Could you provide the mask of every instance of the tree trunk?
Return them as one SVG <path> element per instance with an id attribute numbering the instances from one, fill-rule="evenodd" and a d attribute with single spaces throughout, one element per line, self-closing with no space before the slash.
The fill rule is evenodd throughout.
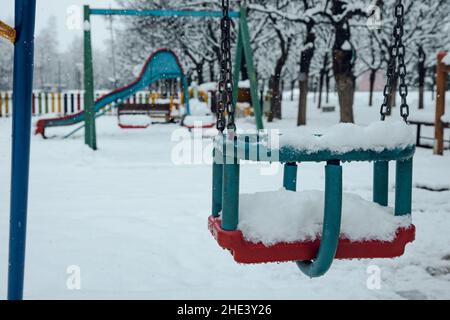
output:
<path id="1" fill-rule="evenodd" d="M 388 104 L 391 108 L 389 113 L 387 114 L 390 116 L 392 112 L 392 107 L 393 109 L 396 105 L 397 101 L 397 97 L 398 79 L 398 75 L 395 75 L 394 78 L 393 83 L 392 92 L 388 100 Z"/>
<path id="2" fill-rule="evenodd" d="M 316 38 L 313 32 L 313 25 L 309 24 L 307 27 L 307 35 L 304 44 L 305 50 L 302 51 L 301 56 L 300 65 L 299 88 L 300 92 L 299 99 L 298 115 L 297 122 L 297 126 L 306 125 L 307 121 L 306 117 L 307 115 L 307 100 L 309 88 L 309 84 L 308 81 L 311 64 L 314 55 L 315 49 L 315 40 Z"/>
<path id="3" fill-rule="evenodd" d="M 198 63 L 195 65 L 195 69 L 197 74 L 197 84 L 199 84 L 199 85 L 204 83 L 204 77 L 203 70 L 204 62 L 200 62 L 202 63 Z"/>
<path id="4" fill-rule="evenodd" d="M 317 90 L 318 84 L 317 86 L 317 81 L 316 77 L 312 77 L 312 82 L 313 98 L 313 102 L 316 103 L 317 99 Z"/>
<path id="5" fill-rule="evenodd" d="M 424 109 L 424 95 L 426 71 L 425 64 L 426 56 L 422 46 L 419 46 L 419 56 L 418 71 L 419 79 L 418 77 L 419 97 L 419 104 L 418 108 L 420 109 Z"/>
<path id="6" fill-rule="evenodd" d="M 216 82 L 217 80 L 215 76 L 215 72 L 214 65 L 215 65 L 214 61 L 210 61 L 212 62 L 209 62 L 209 74 L 210 82 Z"/>
<path id="7" fill-rule="evenodd" d="M 271 77 L 272 79 L 270 88 L 272 93 L 271 108 L 271 121 L 274 119 L 282 119 L 282 97 L 280 87 L 280 78 L 278 73 L 278 76 L 273 76 Z"/>
<path id="8" fill-rule="evenodd" d="M 344 15 L 342 19 L 337 21 L 334 23 L 335 33 L 335 41 L 333 47 L 333 69 L 339 98 L 341 122 L 354 122 L 353 108 L 355 85 L 355 78 L 353 70 L 356 59 L 355 55 L 356 53 L 353 47 L 351 47 L 351 30 L 349 18 Z M 343 15 L 346 9 L 347 1 L 333 0 L 331 10 L 334 15 Z"/>
<path id="9" fill-rule="evenodd" d="M 322 105 L 322 97 L 324 81 L 324 76 L 321 71 L 319 80 L 318 93 L 318 101 L 317 108 L 320 109 L 321 109 Z"/>
<path id="10" fill-rule="evenodd" d="M 352 61 L 352 51 L 348 50 L 335 49 L 334 52 L 333 66 L 339 100 L 340 110 L 340 122 L 346 122 L 353 123 L 354 121 L 353 107 L 355 86 L 355 77 L 353 73 L 351 61 Z"/>
<path id="11" fill-rule="evenodd" d="M 296 81 L 294 80 L 292 81 L 291 82 L 291 95 L 290 100 L 293 101 L 294 101 L 294 97 L 295 83 Z"/>
<path id="12" fill-rule="evenodd" d="M 422 109 L 424 109 L 424 93 L 425 89 L 424 86 L 419 86 L 419 107 L 417 108 Z"/>
<path id="13" fill-rule="evenodd" d="M 324 87 L 326 69 L 328 65 L 328 53 L 326 53 L 324 57 L 323 66 L 321 70 L 320 70 L 319 89 L 319 95 L 318 108 L 319 110 L 322 106 L 322 101 L 323 85 Z"/>
<path id="14" fill-rule="evenodd" d="M 329 101 L 330 86 L 330 82 L 331 78 L 329 73 L 329 69 L 327 69 L 326 72 L 326 102 L 328 105 Z"/>
<path id="15" fill-rule="evenodd" d="M 370 80 L 369 78 L 370 83 L 369 102 L 369 106 L 372 107 L 373 105 L 373 96 L 375 83 L 377 70 L 375 69 L 371 69 L 370 72 Z"/>
<path id="16" fill-rule="evenodd" d="M 308 85 L 309 85 L 308 80 L 308 76 L 302 74 L 299 83 L 300 96 L 299 99 L 299 108 L 297 124 L 298 126 L 305 125 L 306 125 L 307 107 Z"/>

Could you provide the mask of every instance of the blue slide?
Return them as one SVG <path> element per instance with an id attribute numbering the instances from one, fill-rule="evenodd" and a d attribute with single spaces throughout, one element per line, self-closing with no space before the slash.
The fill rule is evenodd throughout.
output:
<path id="1" fill-rule="evenodd" d="M 184 74 L 183 69 L 177 56 L 171 49 L 160 49 L 151 55 L 144 65 L 140 75 L 134 82 L 124 87 L 115 90 L 99 98 L 95 103 L 95 111 L 98 112 L 108 105 L 116 103 L 121 103 L 136 93 L 149 86 L 156 81 L 163 79 L 174 79 L 181 78 L 183 86 L 186 108 L 186 114 L 190 114 L 189 107 L 189 98 L 187 81 Z M 45 139 L 45 129 L 49 127 L 68 126 L 85 121 L 84 111 L 81 112 L 74 114 L 57 118 L 46 119 L 42 119 L 37 122 L 35 134 L 41 134 Z"/>

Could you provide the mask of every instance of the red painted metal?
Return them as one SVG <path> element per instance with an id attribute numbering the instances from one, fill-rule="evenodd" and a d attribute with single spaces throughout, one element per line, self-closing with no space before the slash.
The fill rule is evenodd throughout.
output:
<path id="1" fill-rule="evenodd" d="M 185 127 L 189 129 L 189 130 L 196 129 L 206 129 L 215 127 L 215 123 L 211 123 L 213 124 L 205 124 L 200 126 L 190 125 L 183 125 L 183 127 Z"/>
<path id="2" fill-rule="evenodd" d="M 35 95 L 36 94 L 32 93 L 32 114 L 33 116 L 36 115 L 36 106 Z"/>
<path id="3" fill-rule="evenodd" d="M 121 129 L 145 129 L 149 127 L 149 125 L 130 125 L 118 124 Z"/>
<path id="4" fill-rule="evenodd" d="M 291 243 L 281 243 L 268 247 L 261 243 L 253 243 L 245 240 L 241 231 L 224 231 L 221 227 L 221 219 L 210 216 L 208 222 L 208 227 L 213 236 L 221 247 L 230 251 L 237 263 L 247 264 L 299 261 L 314 260 L 317 254 L 320 244 L 320 239 L 312 241 L 308 241 Z M 408 228 L 402 228 L 397 230 L 396 236 L 393 241 L 377 241 L 373 240 L 356 242 L 345 239 L 340 240 L 336 255 L 336 259 L 394 258 L 403 255 L 406 245 L 415 240 L 415 226 L 412 225 Z"/>

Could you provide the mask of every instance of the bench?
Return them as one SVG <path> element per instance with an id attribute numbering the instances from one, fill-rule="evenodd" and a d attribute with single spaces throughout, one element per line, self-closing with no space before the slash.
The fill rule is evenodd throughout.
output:
<path id="1" fill-rule="evenodd" d="M 172 106 L 170 103 L 154 104 L 147 104 L 129 103 L 119 104 L 117 110 L 119 118 L 122 115 L 141 115 L 146 114 L 151 117 L 158 118 L 164 118 L 166 122 L 170 122 L 172 120 L 171 113 Z"/>
<path id="2" fill-rule="evenodd" d="M 424 140 L 435 141 L 435 138 L 422 136 L 421 134 L 422 130 L 422 126 L 431 127 L 435 127 L 435 122 L 433 121 L 421 120 L 410 120 L 407 122 L 411 125 L 415 125 L 417 126 L 416 141 L 416 146 L 418 147 L 432 149 L 435 147 L 431 144 L 422 143 L 422 139 Z M 442 125 L 444 129 L 450 129 L 450 123 L 448 122 L 442 122 Z M 450 139 L 446 141 L 444 138 L 444 143 L 448 143 L 449 145 L 449 146 L 443 149 L 447 150 L 450 150 Z"/>

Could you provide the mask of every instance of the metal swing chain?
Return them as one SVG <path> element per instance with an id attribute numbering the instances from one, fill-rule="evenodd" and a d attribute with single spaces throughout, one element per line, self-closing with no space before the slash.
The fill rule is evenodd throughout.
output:
<path id="1" fill-rule="evenodd" d="M 220 63 L 221 67 L 221 71 L 218 92 L 219 90 L 220 99 L 217 111 L 217 129 L 222 133 L 226 128 L 230 130 L 235 130 L 236 128 L 235 124 L 234 109 L 232 105 L 233 95 L 232 70 L 231 47 L 231 19 L 229 15 L 229 6 L 230 8 L 229 0 L 222 0 L 222 4 L 223 16 L 221 20 L 221 59 Z M 227 111 L 228 117 L 228 122 L 225 118 L 225 111 Z"/>
<path id="2" fill-rule="evenodd" d="M 404 28 L 404 21 L 405 9 L 402 0 L 397 0 L 395 10 L 396 24 L 393 33 L 393 43 L 389 49 L 390 57 L 387 73 L 387 82 L 383 92 L 384 98 L 380 111 L 382 121 L 384 121 L 387 115 L 391 113 L 391 107 L 389 104 L 389 99 L 393 91 L 393 84 L 396 72 L 396 62 L 398 62 L 398 76 L 400 81 L 399 88 L 399 92 L 401 99 L 400 114 L 406 123 L 409 116 L 409 105 L 407 104 L 408 88 L 406 84 L 406 76 L 407 74 L 405 62 L 405 46 L 403 42 Z"/>

